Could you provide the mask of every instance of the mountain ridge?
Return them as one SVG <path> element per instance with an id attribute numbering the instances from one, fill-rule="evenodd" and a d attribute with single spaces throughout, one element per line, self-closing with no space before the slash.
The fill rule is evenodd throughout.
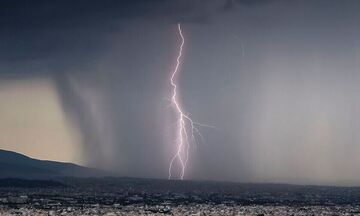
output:
<path id="1" fill-rule="evenodd" d="M 31 179 L 38 178 L 44 179 L 58 177 L 100 177 L 109 176 L 109 173 L 101 170 L 78 165 L 73 163 L 65 162 L 60 162 L 47 160 L 43 160 L 35 159 L 19 153 L 13 151 L 5 150 L 0 149 L 0 178 L 27 178 Z"/>

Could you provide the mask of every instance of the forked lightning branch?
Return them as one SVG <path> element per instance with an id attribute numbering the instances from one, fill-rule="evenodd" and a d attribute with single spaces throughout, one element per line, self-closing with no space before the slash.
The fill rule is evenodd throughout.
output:
<path id="1" fill-rule="evenodd" d="M 202 136 L 199 130 L 194 126 L 197 125 L 201 126 L 212 127 L 211 126 L 200 124 L 195 122 L 190 118 L 188 114 L 185 114 L 183 109 L 178 99 L 178 86 L 176 80 L 182 61 L 183 48 L 185 43 L 185 40 L 180 23 L 178 23 L 177 27 L 180 40 L 180 44 L 178 49 L 178 53 L 175 67 L 173 71 L 170 79 L 170 83 L 173 89 L 172 93 L 171 100 L 172 107 L 175 113 L 176 119 L 175 148 L 175 152 L 171 159 L 169 166 L 168 173 L 168 179 L 177 178 L 183 180 L 188 163 L 189 159 L 189 153 L 191 144 L 195 144 L 196 142 L 194 132 L 198 133 L 201 138 Z M 179 175 L 174 177 L 175 168 L 174 163 L 178 162 L 180 166 Z"/>

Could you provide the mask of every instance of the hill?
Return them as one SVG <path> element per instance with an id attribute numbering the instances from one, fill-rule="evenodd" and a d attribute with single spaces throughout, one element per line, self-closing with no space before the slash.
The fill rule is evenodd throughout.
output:
<path id="1" fill-rule="evenodd" d="M 34 159 L 29 157 L 12 151 L 0 150 L 0 178 L 25 178 L 29 179 L 40 178 L 42 179 L 58 177 L 100 177 L 110 175 L 103 171 L 96 169 L 81 166 L 71 163 L 66 163 L 53 161 L 41 160 Z"/>

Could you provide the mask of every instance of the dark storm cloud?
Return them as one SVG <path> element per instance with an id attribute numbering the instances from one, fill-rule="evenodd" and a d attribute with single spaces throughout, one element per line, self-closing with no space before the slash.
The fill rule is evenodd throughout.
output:
<path id="1" fill-rule="evenodd" d="M 234 9 L 234 8 L 236 5 L 251 6 L 262 4 L 269 3 L 273 3 L 280 0 L 227 0 L 224 5 L 224 9 L 227 10 Z"/>
<path id="2" fill-rule="evenodd" d="M 107 1 L 67 0 L 56 0 L 52 1 L 42 0 L 28 1 L 24 0 L 8 1 L 0 1 L 0 57 L 1 67 L 0 78 L 30 78 L 36 76 L 51 76 L 54 80 L 65 111 L 80 127 L 86 144 L 85 153 L 93 162 L 98 151 L 100 143 L 97 129 L 87 104 L 78 94 L 70 82 L 68 77 L 77 73 L 86 74 L 84 80 L 91 80 L 94 75 L 92 71 L 97 63 L 97 59 L 111 46 L 106 38 L 112 33 L 124 30 L 129 26 L 126 22 L 131 20 L 142 19 L 158 20 L 165 23 L 186 22 L 203 22 L 214 10 L 213 5 L 209 6 L 203 1 L 195 2 L 191 1 L 141 0 L 111 0 Z M 129 72 L 121 72 L 125 75 Z"/>
<path id="3" fill-rule="evenodd" d="M 64 109 L 70 119 L 78 125 L 83 135 L 85 146 L 84 151 L 89 161 L 95 164 L 105 158 L 101 151 L 101 145 L 112 145 L 101 139 L 105 136 L 102 131 L 107 126 L 97 126 L 101 123 L 95 119 L 94 114 L 87 96 L 82 96 L 82 85 L 88 85 L 88 82 L 100 85 L 99 93 L 103 99 L 102 103 L 112 103 L 114 93 L 117 89 L 107 88 L 98 83 L 97 77 L 101 77 L 108 82 L 119 73 L 118 79 L 128 79 L 131 75 L 131 71 L 114 72 L 113 67 L 104 72 L 94 72 L 99 58 L 110 49 L 113 41 L 109 39 L 112 34 L 127 30 L 134 20 L 153 21 L 172 24 L 180 21 L 187 23 L 204 23 L 214 15 L 223 3 L 215 1 L 203 1 L 177 0 L 173 1 L 161 0 L 125 0 L 93 1 L 79 0 L 75 1 L 65 0 L 48 1 L 44 0 L 27 1 L 23 0 L 16 1 L 0 1 L 0 57 L 1 67 L 0 77 L 4 79 L 9 78 L 21 79 L 39 76 L 45 76 L 53 78 L 56 87 Z M 112 112 L 111 104 L 105 106 L 94 112 L 105 112 L 107 108 Z M 111 155 L 110 161 L 118 162 L 117 155 Z M 121 129 L 113 125 L 114 130 Z"/>
<path id="4" fill-rule="evenodd" d="M 15 30 L 26 29 L 40 29 L 44 28 L 48 29 L 86 27 L 101 27 L 111 25 L 110 20 L 115 20 L 118 18 L 160 17 L 165 16 L 173 17 L 190 14 L 196 9 L 196 4 L 190 4 L 190 1 L 177 1 L 155 0 L 145 1 L 147 0 L 126 0 L 92 1 L 80 0 L 72 1 L 68 0 L 42 1 L 37 0 L 33 1 L 18 0 L 16 1 L 1 1 L 1 8 L 2 28 Z M 197 12 L 201 14 L 200 9 Z"/>
<path id="5" fill-rule="evenodd" d="M 127 19 L 157 19 L 164 22 L 202 22 L 209 18 L 217 4 L 212 1 L 205 3 L 205 1 L 180 1 L 154 0 L 150 1 L 142 0 L 125 0 L 93 1 L 79 0 L 75 1 L 65 0 L 57 0 L 53 1 L 39 0 L 32 1 L 20 0 L 13 1 L 0 1 L 0 33 L 1 31 L 0 58 L 0 62 L 23 60 L 30 60 L 48 58 L 64 58 L 71 61 L 68 57 L 69 52 L 76 57 L 76 61 L 80 60 L 103 47 L 104 34 L 121 30 L 120 20 Z"/>
<path id="6" fill-rule="evenodd" d="M 197 0 L 193 1 L 189 0 L 117 0 L 97 1 L 75 0 L 77 1 L 65 0 L 56 0 L 52 1 L 40 0 L 29 1 L 23 0 L 5 0 L 0 3 L 1 30 L 11 30 L 15 31 L 29 29 L 43 29 L 74 28 L 79 27 L 83 28 L 90 27 L 108 27 L 114 24 L 109 20 L 115 20 L 119 18 L 149 18 L 170 19 L 167 21 L 195 21 L 205 19 L 223 5 L 231 4 L 254 5 L 272 2 L 275 0 L 247 0 L 211 1 Z"/>
<path id="7" fill-rule="evenodd" d="M 5 0 L 0 2 L 0 62 L 23 60 L 30 60 L 48 58 L 64 58 L 68 60 L 67 56 L 69 52 L 81 59 L 95 51 L 100 51 L 104 44 L 99 45 L 105 34 L 111 32 L 121 30 L 120 20 L 143 19 L 155 19 L 163 22 L 174 23 L 179 21 L 184 22 L 200 23 L 207 22 L 215 15 L 219 12 L 221 7 L 232 7 L 233 3 L 244 5 L 255 5 L 270 1 L 266 0 L 258 0 L 212 1 L 199 0 L 195 1 L 189 0 L 119 0 L 97 1 L 75 0 L 77 1 L 65 0 L 56 0 L 52 1 L 40 0 L 29 1 L 23 0 Z"/>
<path id="8" fill-rule="evenodd" d="M 198 122 L 214 125 L 216 130 L 201 129 L 206 140 L 192 154 L 188 178 L 251 181 L 281 181 L 300 183 L 333 183 L 356 182 L 359 176 L 354 171 L 360 162 L 356 155 L 360 138 L 357 134 L 358 124 L 357 109 L 360 103 L 357 98 L 360 48 L 359 13 L 360 6 L 359 1 L 317 0 L 200 0 L 150 1 L 146 0 L 72 1 L 68 0 L 42 1 L 0 1 L 0 78 L 14 77 L 18 79 L 45 76 L 53 78 L 65 112 L 79 126 L 84 142 L 84 153 L 91 164 L 101 167 L 107 167 L 123 175 L 154 177 L 165 177 L 173 142 L 172 137 L 163 137 L 173 130 L 174 120 L 167 106 L 169 94 L 168 77 L 176 56 L 178 41 L 175 23 L 182 22 L 186 40 L 183 63 L 179 83 L 184 109 Z"/>

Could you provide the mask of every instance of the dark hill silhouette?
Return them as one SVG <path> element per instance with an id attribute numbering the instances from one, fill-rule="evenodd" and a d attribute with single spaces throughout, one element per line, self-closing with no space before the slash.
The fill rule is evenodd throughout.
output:
<path id="1" fill-rule="evenodd" d="M 108 173 L 97 169 L 89 168 L 70 163 L 57 162 L 53 161 L 41 160 L 34 159 L 18 153 L 4 150 L 0 150 L 0 178 L 27 178 L 31 179 L 38 178 L 46 178 L 63 177 L 67 176 L 72 177 L 97 177 L 108 176 Z"/>

